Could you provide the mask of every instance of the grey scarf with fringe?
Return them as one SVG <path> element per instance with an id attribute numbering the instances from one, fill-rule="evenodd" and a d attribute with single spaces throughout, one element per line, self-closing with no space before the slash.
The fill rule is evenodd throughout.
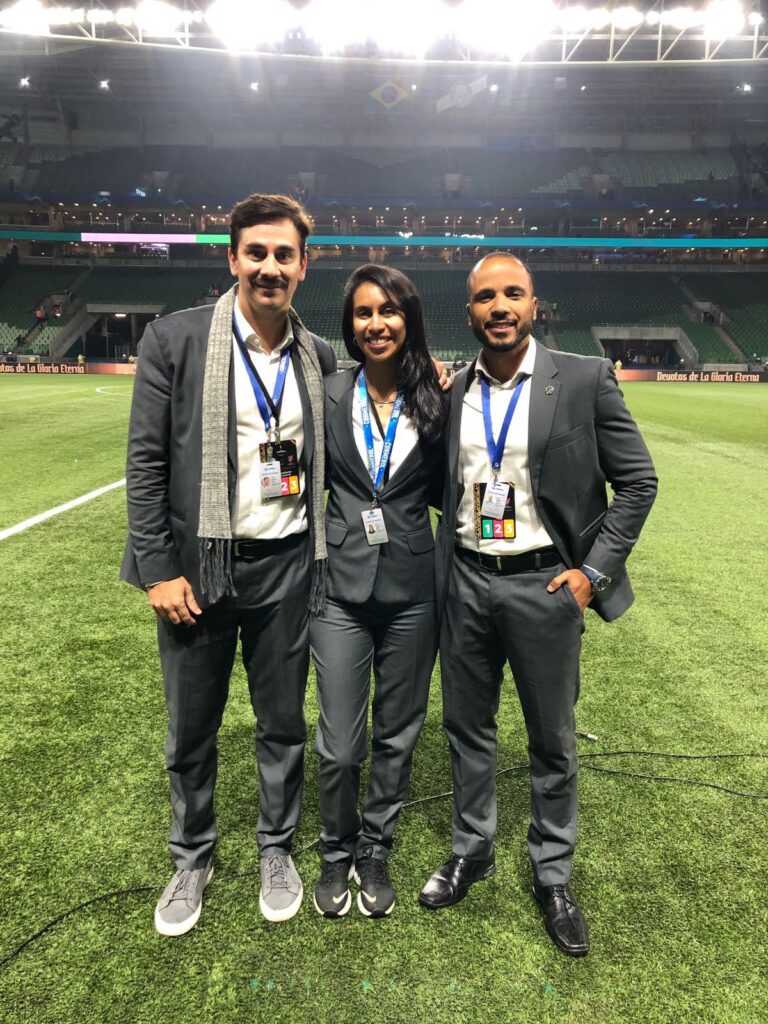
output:
<path id="1" fill-rule="evenodd" d="M 203 394 L 202 423 L 202 468 L 200 513 L 198 533 L 202 588 L 211 604 L 235 592 L 231 573 L 232 543 L 231 521 L 228 494 L 228 455 L 229 379 L 232 350 L 232 325 L 237 288 L 236 284 L 216 302 L 209 332 Z M 291 308 L 289 315 L 294 336 L 293 355 L 298 359 L 307 390 L 313 419 L 315 443 L 310 472 L 306 472 L 310 534 L 314 542 L 313 576 L 310 599 L 310 611 L 320 613 L 324 603 L 327 562 L 323 501 L 325 466 L 324 433 L 324 391 L 323 378 L 314 344 L 295 311 Z"/>

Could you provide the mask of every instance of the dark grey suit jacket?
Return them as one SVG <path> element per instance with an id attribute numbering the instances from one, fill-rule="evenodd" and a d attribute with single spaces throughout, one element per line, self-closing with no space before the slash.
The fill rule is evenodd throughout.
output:
<path id="1" fill-rule="evenodd" d="M 369 546 L 364 531 L 360 513 L 371 506 L 372 484 L 368 468 L 361 458 L 354 439 L 352 423 L 352 410 L 355 393 L 355 370 L 348 370 L 326 378 L 326 459 L 329 496 L 326 512 L 326 536 L 328 547 L 328 598 L 353 603 L 363 603 L 372 597 L 383 603 L 415 603 L 431 601 L 435 598 L 434 540 L 427 506 L 437 500 L 444 476 L 444 447 L 442 443 L 430 445 L 420 440 L 382 489 L 380 499 L 389 540 L 385 545 Z"/>
<path id="2" fill-rule="evenodd" d="M 531 385 L 528 443 L 531 484 L 537 512 L 567 567 L 579 568 L 585 563 L 613 579 L 607 590 L 594 597 L 590 605 L 606 622 L 619 617 L 632 603 L 633 595 L 625 565 L 656 496 L 657 480 L 650 454 L 625 404 L 610 360 L 552 351 L 538 345 Z M 446 482 L 443 500 L 443 518 L 438 534 L 438 597 L 442 605 L 445 598 L 454 554 L 459 490 L 459 452 L 462 403 L 475 374 L 475 361 L 456 377 L 451 394 Z M 615 491 L 610 507 L 607 500 L 606 483 Z"/>
<path id="3" fill-rule="evenodd" d="M 202 608 L 207 603 L 201 589 L 197 534 L 199 517 L 202 451 L 202 399 L 208 336 L 214 307 L 209 305 L 173 313 L 148 325 L 140 345 L 130 418 L 127 465 L 127 490 L 129 533 L 120 578 L 140 588 L 184 575 Z M 316 441 L 308 396 L 298 361 L 294 361 L 304 414 L 304 460 L 308 490 L 311 482 L 311 465 Z M 229 390 L 229 499 L 231 508 L 237 477 L 237 438 L 233 372 L 231 368 Z M 326 342 L 312 334 L 323 374 L 332 373 L 336 367 L 336 355 Z"/>

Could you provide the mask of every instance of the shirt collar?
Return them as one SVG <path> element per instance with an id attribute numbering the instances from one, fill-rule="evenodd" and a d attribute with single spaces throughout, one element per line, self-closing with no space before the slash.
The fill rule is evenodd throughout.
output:
<path id="1" fill-rule="evenodd" d="M 496 380 L 489 371 L 486 364 L 482 349 L 478 356 L 475 369 L 475 377 L 485 376 L 493 386 L 505 389 L 510 389 L 517 385 L 521 378 L 528 377 L 533 374 L 536 356 L 537 343 L 531 334 L 524 357 L 515 375 L 508 381 L 503 383 Z"/>
<path id="2" fill-rule="evenodd" d="M 244 316 L 237 300 L 234 307 L 234 318 L 241 336 L 248 348 L 256 352 L 272 356 L 279 354 L 289 345 L 293 342 L 294 338 L 292 324 L 289 316 L 287 320 L 285 334 L 280 343 L 269 352 L 263 347 L 262 342 Z"/>

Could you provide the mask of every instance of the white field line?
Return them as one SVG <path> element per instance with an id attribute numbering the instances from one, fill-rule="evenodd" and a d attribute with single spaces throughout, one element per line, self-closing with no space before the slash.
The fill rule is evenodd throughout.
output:
<path id="1" fill-rule="evenodd" d="M 0 531 L 0 541 L 4 540 L 28 529 L 62 513 L 80 506 L 112 490 L 125 486 L 127 480 L 124 478 L 41 513 L 4 530 Z"/>
<path id="2" fill-rule="evenodd" d="M 100 394 L 110 397 L 124 397 L 132 395 L 132 390 L 125 391 L 125 390 L 119 392 L 115 395 L 110 393 L 110 389 L 114 389 L 120 387 L 125 387 L 125 385 L 106 385 L 106 386 L 95 387 L 95 391 Z"/>

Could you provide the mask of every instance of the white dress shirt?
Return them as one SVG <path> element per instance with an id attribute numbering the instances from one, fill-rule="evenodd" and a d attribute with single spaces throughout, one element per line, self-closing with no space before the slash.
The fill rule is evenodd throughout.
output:
<path id="1" fill-rule="evenodd" d="M 262 500 L 258 468 L 260 460 L 259 445 L 268 440 L 264 424 L 242 356 L 233 332 L 233 357 L 237 431 L 238 475 L 231 517 L 233 538 L 275 540 L 308 530 L 305 473 L 303 462 L 304 432 L 301 399 L 292 358 L 287 372 L 280 411 L 280 433 L 283 440 L 293 439 L 297 443 L 300 495 Z M 291 325 L 288 321 L 284 338 L 270 353 L 266 350 L 236 303 L 235 320 L 260 378 L 270 393 L 274 393 L 281 353 L 294 341 Z"/>
<path id="2" fill-rule="evenodd" d="M 461 421 L 459 467 L 460 498 L 458 511 L 456 540 L 459 546 L 488 555 L 514 555 L 550 546 L 552 541 L 538 514 L 533 498 L 530 476 L 528 448 L 528 430 L 531 386 L 530 379 L 535 363 L 536 343 L 532 336 L 518 371 L 510 381 L 500 383 L 488 372 L 482 351 L 478 357 L 475 378 L 464 396 Z M 474 483 L 490 483 L 493 476 L 486 440 L 481 396 L 480 373 L 490 382 L 490 406 L 494 440 L 498 438 L 513 390 L 522 378 L 526 378 L 509 428 L 498 479 L 513 484 L 516 525 L 516 536 L 511 539 L 478 539 L 475 530 Z"/>
<path id="3" fill-rule="evenodd" d="M 387 479 L 391 479 L 418 441 L 418 433 L 403 408 L 400 415 L 396 433 L 389 460 L 389 475 Z M 356 379 L 354 386 L 354 394 L 352 406 L 352 414 L 353 434 L 358 452 L 367 471 L 369 471 L 368 457 L 360 407 L 358 383 Z M 373 438 L 374 456 L 377 469 L 380 463 L 384 442 L 375 417 L 371 411 L 371 425 Z"/>

